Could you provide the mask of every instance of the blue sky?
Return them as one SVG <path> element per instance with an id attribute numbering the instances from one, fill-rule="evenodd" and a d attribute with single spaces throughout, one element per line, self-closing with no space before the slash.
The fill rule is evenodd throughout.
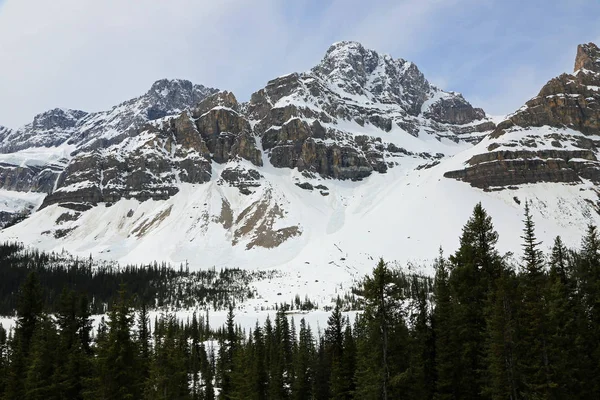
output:
<path id="1" fill-rule="evenodd" d="M 571 72 L 577 44 L 591 41 L 600 42 L 600 2 L 596 0 L 530 0 L 526 1 L 466 0 L 310 0 L 303 1 L 259 0 L 236 0 L 208 1 L 188 0 L 128 2 L 119 0 L 0 0 L 0 125 L 16 127 L 30 121 L 35 114 L 54 107 L 80 108 L 89 111 L 101 110 L 146 91 L 153 81 L 164 77 L 189 79 L 197 83 L 233 91 L 240 100 L 245 100 L 270 79 L 290 72 L 307 70 L 319 61 L 331 43 L 341 40 L 356 40 L 370 48 L 415 62 L 430 81 L 445 89 L 462 92 L 468 100 L 493 115 L 505 114 L 515 110 L 536 93 L 547 80 L 563 72 Z"/>

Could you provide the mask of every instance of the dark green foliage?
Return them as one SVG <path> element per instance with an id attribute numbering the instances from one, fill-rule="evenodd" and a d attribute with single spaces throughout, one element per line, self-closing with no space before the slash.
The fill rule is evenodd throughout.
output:
<path id="1" fill-rule="evenodd" d="M 498 235 L 493 226 L 491 219 L 480 203 L 475 206 L 472 216 L 464 227 L 459 248 L 454 255 L 450 257 L 451 273 L 448 280 L 452 306 L 451 329 L 458 339 L 454 341 L 455 350 L 454 373 L 455 379 L 451 385 L 456 396 L 463 399 L 480 398 L 484 390 L 486 378 L 485 358 L 487 333 L 486 328 L 486 314 L 494 301 L 494 292 L 503 267 L 501 259 L 495 247 L 498 240 Z"/>
<path id="2" fill-rule="evenodd" d="M 190 320 L 182 321 L 169 314 L 149 319 L 147 304 L 203 304 L 207 290 L 195 292 L 183 282 L 189 279 L 203 281 L 182 270 L 174 275 L 159 268 L 146 273 L 134 270 L 86 276 L 86 266 L 63 270 L 44 267 L 51 256 L 33 252 L 19 262 L 25 271 L 17 302 L 6 295 L 15 285 L 0 279 L 0 304 L 17 310 L 16 325 L 12 333 L 0 328 L 0 399 L 191 399 L 195 400 L 238 399 L 342 400 L 361 399 L 600 399 L 600 240 L 595 226 L 589 226 L 579 251 L 567 249 L 558 237 L 547 260 L 536 238 L 530 203 L 526 201 L 521 264 L 514 265 L 495 250 L 498 237 L 486 212 L 479 203 L 462 231 L 459 249 L 447 260 L 441 252 L 435 262 L 435 279 L 408 273 L 382 260 L 352 291 L 337 300 L 323 331 L 314 333 L 303 318 L 297 332 L 291 310 L 311 309 L 313 302 L 295 297 L 290 305 L 282 304 L 272 319 L 246 333 L 234 322 L 236 293 L 230 298 L 224 289 L 215 290 L 211 302 L 218 307 L 229 306 L 227 322 L 221 329 L 210 329 L 207 316 L 192 315 Z M 24 254 L 18 245 L 0 246 L 0 261 L 14 263 Z M 91 311 L 110 309 L 107 320 L 102 319 L 93 337 L 91 331 Z M 352 324 L 343 311 L 348 306 L 361 308 Z M 145 281 L 149 276 L 176 284 L 177 289 L 165 289 L 162 283 Z M 214 272 L 206 278 L 227 283 L 231 275 Z M 100 289 L 80 290 L 91 282 L 101 282 Z M 116 276 L 124 282 L 120 290 L 114 288 Z M 202 300 L 184 298 L 196 293 Z M 130 287 L 135 277 L 142 279 Z"/>
<path id="3" fill-rule="evenodd" d="M 59 254 L 25 250 L 21 244 L 2 243 L 0 249 L 0 315 L 13 315 L 17 307 L 18 298 L 14 295 L 25 280 L 30 272 L 35 272 L 44 296 L 36 300 L 50 312 L 58 311 L 61 293 L 64 287 L 86 296 L 92 313 L 96 314 L 110 312 L 110 307 L 118 301 L 121 284 L 125 287 L 128 293 L 141 304 L 162 306 L 203 307 L 209 306 L 216 309 L 224 309 L 232 301 L 240 302 L 253 297 L 254 293 L 247 288 L 250 281 L 269 277 L 274 271 L 263 271 L 251 272 L 234 268 L 219 270 L 212 269 L 191 272 L 186 268 L 175 269 L 165 264 L 154 263 L 150 265 L 119 267 L 111 264 L 95 263 L 91 258 L 86 260 L 65 258 Z M 299 303 L 302 308 L 310 309 L 315 306 L 308 300 Z"/>
<path id="4" fill-rule="evenodd" d="M 108 324 L 108 330 L 103 340 L 98 343 L 96 363 L 97 382 L 94 389 L 98 393 L 100 398 L 131 399 L 136 399 L 141 396 L 142 388 L 142 383 L 139 365 L 139 355 L 137 347 L 134 341 L 132 329 L 133 325 L 133 316 L 125 292 L 121 291 L 120 299 L 111 312 Z"/>
<path id="5" fill-rule="evenodd" d="M 30 272 L 18 295 L 19 300 L 17 309 L 18 315 L 14 336 L 11 345 L 12 356 L 10 362 L 10 367 L 9 372 L 6 377 L 6 392 L 5 396 L 8 398 L 24 398 L 26 392 L 24 385 L 28 370 L 31 354 L 30 350 L 32 340 L 37 327 L 42 317 L 42 293 L 37 274 Z"/>
<path id="6" fill-rule="evenodd" d="M 25 399 L 32 400 L 42 400 L 52 398 L 56 398 L 61 391 L 60 388 L 53 379 L 59 355 L 56 351 L 58 343 L 58 337 L 56 327 L 50 318 L 46 317 L 42 317 L 37 323 L 31 342 L 31 346 L 28 358 L 28 364 L 24 381 Z"/>
<path id="7" fill-rule="evenodd" d="M 401 388 L 403 384 L 402 377 L 408 366 L 407 354 L 408 338 L 408 330 L 404 319 L 406 311 L 402 304 L 405 299 L 401 289 L 402 284 L 395 270 L 390 269 L 384 261 L 380 260 L 371 277 L 367 276 L 361 286 L 361 291 L 364 298 L 364 310 L 357 325 L 358 337 L 358 359 L 356 375 L 356 394 L 362 398 L 378 398 L 387 399 L 396 398 L 401 392 Z"/>
<path id="8" fill-rule="evenodd" d="M 522 237 L 524 250 L 520 294 L 522 302 L 519 312 L 520 346 L 520 366 L 523 383 L 522 393 L 525 398 L 532 398 L 538 396 L 545 398 L 552 397 L 553 388 L 556 387 L 549 358 L 549 329 L 547 325 L 548 308 L 547 303 L 548 287 L 547 276 L 542 252 L 539 248 L 540 243 L 536 240 L 533 223 L 529 207 L 529 202 L 525 202 L 525 208 L 524 233 Z"/>
<path id="9" fill-rule="evenodd" d="M 0 323 L 0 397 L 1 399 L 1 394 L 5 392 L 6 388 L 6 378 L 8 373 L 9 363 L 9 348 L 8 337 L 7 332 Z"/>

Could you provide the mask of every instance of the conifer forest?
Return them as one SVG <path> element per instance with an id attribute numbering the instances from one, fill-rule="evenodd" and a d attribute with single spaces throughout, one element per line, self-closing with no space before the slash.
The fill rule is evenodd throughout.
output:
<path id="1" fill-rule="evenodd" d="M 323 330 L 312 327 L 298 315 L 290 316 L 290 305 L 282 304 L 272 318 L 248 331 L 235 324 L 236 304 L 254 295 L 245 288 L 252 273 L 236 270 L 191 272 L 184 267 L 175 270 L 163 264 L 119 269 L 93 267 L 84 260 L 56 266 L 49 254 L 25 251 L 20 245 L 6 243 L 0 247 L 0 314 L 17 318 L 14 329 L 0 328 L 0 399 L 227 399 L 336 400 L 375 399 L 600 399 L 600 239 L 597 227 L 589 224 L 577 249 L 567 248 L 557 236 L 548 253 L 538 239 L 527 203 L 523 219 L 522 246 L 509 254 L 500 254 L 496 247 L 498 236 L 491 218 L 479 203 L 461 231 L 458 251 L 447 256 L 441 250 L 435 258 L 434 277 L 409 273 L 382 260 L 352 290 L 351 296 L 338 299 Z M 149 311 L 165 304 L 180 308 L 199 306 L 209 309 L 229 309 L 225 326 L 210 327 L 208 313 L 196 313 L 187 321 L 166 313 L 151 319 Z M 105 314 L 97 326 L 92 325 L 92 314 Z M 306 299 L 298 309 L 308 310 L 316 306 Z M 356 318 L 350 319 L 345 311 L 356 310 Z"/>

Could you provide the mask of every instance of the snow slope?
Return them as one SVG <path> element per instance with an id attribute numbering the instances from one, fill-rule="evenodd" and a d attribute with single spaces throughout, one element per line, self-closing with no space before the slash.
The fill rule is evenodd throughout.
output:
<path id="1" fill-rule="evenodd" d="M 431 272 L 431 260 L 437 256 L 440 245 L 448 255 L 457 248 L 459 235 L 475 204 L 480 201 L 490 214 L 500 235 L 499 248 L 502 252 L 520 250 L 524 200 L 530 200 L 539 238 L 548 246 L 559 233 L 568 246 L 577 246 L 587 223 L 600 221 L 587 200 L 598 201 L 593 184 L 583 182 L 577 185 L 542 183 L 498 191 L 486 192 L 464 183 L 443 177 L 444 172 L 462 168 L 465 162 L 488 144 L 486 138 L 479 145 L 463 150 L 458 146 L 446 145 L 446 150 L 458 153 L 429 168 L 416 169 L 425 162 L 417 156 L 399 158 L 399 164 L 384 174 L 375 174 L 359 182 L 304 178 L 295 170 L 275 168 L 268 164 L 259 171 L 264 177 L 261 187 L 249 196 L 241 195 L 237 188 L 218 183 L 219 170 L 235 163 L 214 166 L 213 181 L 201 185 L 181 184 L 179 193 L 165 201 L 121 200 L 110 206 L 100 205 L 85 212 L 76 220 L 59 224 L 61 229 L 74 229 L 61 239 L 53 235 L 58 217 L 69 211 L 57 204 L 44 208 L 19 224 L 0 232 L 0 240 L 18 240 L 48 251 L 66 250 L 76 255 L 113 259 L 125 263 L 140 263 L 163 259 L 176 265 L 187 262 L 191 268 L 238 267 L 253 269 L 279 269 L 285 273 L 272 281 L 256 283 L 259 293 L 270 302 L 287 301 L 295 294 L 307 294 L 323 304 L 372 269 L 379 257 L 426 272 Z M 244 223 L 244 210 L 265 199 L 271 208 L 276 204 L 286 211 L 273 222 L 273 230 L 296 225 L 301 233 L 272 248 L 257 246 L 247 249 L 256 232 L 236 238 L 236 232 Z M 295 183 L 305 181 L 326 186 L 328 195 L 299 188 Z M 227 203 L 233 214 L 233 225 L 226 228 L 219 220 Z"/>

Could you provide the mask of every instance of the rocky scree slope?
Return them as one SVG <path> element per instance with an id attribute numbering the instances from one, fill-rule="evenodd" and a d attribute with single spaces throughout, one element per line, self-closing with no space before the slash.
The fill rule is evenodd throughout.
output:
<path id="1" fill-rule="evenodd" d="M 600 49 L 593 43 L 578 45 L 573 74 L 564 74 L 552 79 L 540 90 L 539 94 L 498 125 L 490 135 L 478 145 L 481 151 L 471 157 L 467 162 L 464 169 L 447 172 L 446 177 L 462 180 L 481 188 L 499 188 L 515 185 L 540 182 L 554 182 L 577 183 L 588 180 L 596 184 L 600 183 L 600 164 L 598 160 L 598 148 L 600 144 Z"/>

